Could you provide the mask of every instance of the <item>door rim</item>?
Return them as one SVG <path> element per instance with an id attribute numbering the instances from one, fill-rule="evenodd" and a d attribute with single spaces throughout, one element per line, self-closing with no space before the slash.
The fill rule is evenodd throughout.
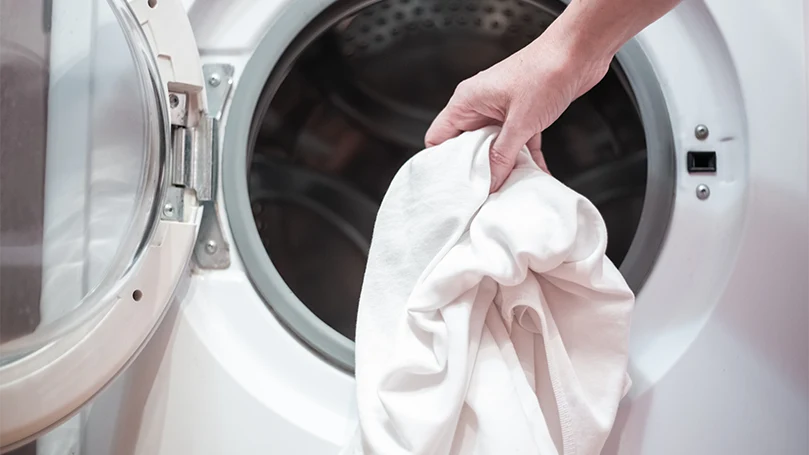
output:
<path id="1" fill-rule="evenodd" d="M 267 306 L 293 334 L 327 361 L 350 373 L 354 368 L 354 343 L 323 322 L 298 299 L 276 270 L 264 248 L 256 227 L 249 200 L 248 183 L 249 158 L 258 130 L 252 126 L 255 114 L 265 96 L 265 87 L 274 82 L 276 90 L 299 53 L 321 33 L 339 21 L 380 0 L 322 0 L 304 12 L 296 11 L 292 2 L 286 3 L 251 54 L 235 87 L 223 137 L 223 148 L 232 154 L 222 161 L 222 186 L 226 210 L 233 239 L 249 278 Z M 648 148 L 648 176 L 643 210 L 636 234 L 621 268 L 628 283 L 636 290 L 642 286 L 653 268 L 667 234 L 674 203 L 676 172 L 673 134 L 667 106 L 658 78 L 649 59 L 637 40 L 633 39 L 620 50 L 616 58 L 623 67 L 639 105 Z M 308 28 L 318 31 L 300 39 L 300 33 Z M 298 49 L 290 59 L 288 51 L 294 45 Z M 325 17 L 321 14 L 328 10 L 335 13 Z"/>

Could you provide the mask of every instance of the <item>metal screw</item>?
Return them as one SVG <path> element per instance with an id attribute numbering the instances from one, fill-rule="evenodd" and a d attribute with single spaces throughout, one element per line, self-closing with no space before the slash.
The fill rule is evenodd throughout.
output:
<path id="1" fill-rule="evenodd" d="M 208 254 L 213 254 L 217 252 L 218 247 L 217 243 L 213 240 L 210 240 L 206 242 L 205 249 Z"/>
<path id="2" fill-rule="evenodd" d="M 169 98 L 170 106 L 170 107 L 175 108 L 179 105 L 179 97 L 175 94 L 170 94 Z"/>
<path id="3" fill-rule="evenodd" d="M 215 73 L 211 74 L 208 80 L 209 85 L 215 87 L 219 86 L 221 82 L 221 78 L 219 74 L 218 73 Z"/>
<path id="4" fill-rule="evenodd" d="M 163 207 L 163 213 L 167 216 L 171 216 L 174 212 L 174 208 L 172 204 L 168 203 Z"/>
<path id="5" fill-rule="evenodd" d="M 709 198 L 710 194 L 710 189 L 707 185 L 703 184 L 701 184 L 697 186 L 696 191 L 697 198 L 701 200 L 705 200 Z"/>
<path id="6" fill-rule="evenodd" d="M 709 131 L 707 126 L 703 124 L 700 124 L 695 127 L 695 137 L 700 140 L 705 140 L 709 135 Z"/>

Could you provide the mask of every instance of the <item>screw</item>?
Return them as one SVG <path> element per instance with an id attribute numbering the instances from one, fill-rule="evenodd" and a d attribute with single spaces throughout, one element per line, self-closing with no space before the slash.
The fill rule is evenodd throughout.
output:
<path id="1" fill-rule="evenodd" d="M 208 254 L 213 254 L 217 251 L 218 247 L 217 243 L 213 240 L 208 240 L 205 245 L 205 249 Z"/>
<path id="2" fill-rule="evenodd" d="M 171 94 L 169 97 L 170 107 L 175 108 L 179 105 L 179 97 L 175 94 Z"/>
<path id="3" fill-rule="evenodd" d="M 167 216 L 171 216 L 174 212 L 174 208 L 172 204 L 168 203 L 163 207 L 163 213 Z"/>
<path id="4" fill-rule="evenodd" d="M 211 74 L 208 80 L 209 85 L 215 87 L 219 86 L 221 82 L 221 78 L 219 74 L 218 73 L 215 73 Z"/>
<path id="5" fill-rule="evenodd" d="M 695 135 L 697 139 L 701 140 L 705 140 L 709 135 L 709 131 L 707 126 L 703 124 L 700 124 L 695 127 Z"/>
<path id="6" fill-rule="evenodd" d="M 697 186 L 696 191 L 697 198 L 701 200 L 705 200 L 709 198 L 710 194 L 710 190 L 708 186 L 704 184 L 701 184 Z"/>

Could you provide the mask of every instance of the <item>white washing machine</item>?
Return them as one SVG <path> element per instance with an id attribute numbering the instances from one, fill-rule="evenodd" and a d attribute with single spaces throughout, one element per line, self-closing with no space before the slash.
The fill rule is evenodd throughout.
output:
<path id="1" fill-rule="evenodd" d="M 23 39 L 2 10 L 4 57 L 0 111 L 6 127 L 1 159 L 16 166 L 0 165 L 2 317 L 8 322 L 0 327 L 0 447 L 4 450 L 98 454 L 335 454 L 355 429 L 352 326 L 375 212 L 393 172 L 420 147 L 424 130 L 460 80 L 501 59 L 538 35 L 565 6 L 555 0 L 164 0 L 52 0 L 24 16 L 43 21 L 41 37 Z M 800 0 L 758 1 L 687 0 L 622 48 L 605 80 L 571 107 L 542 137 L 548 164 L 555 176 L 594 201 L 608 222 L 611 256 L 637 293 L 629 363 L 634 385 L 623 404 L 604 454 L 759 453 L 809 453 L 809 253 L 807 133 L 807 10 Z M 35 160 L 19 160 L 20 150 L 33 150 Z"/>

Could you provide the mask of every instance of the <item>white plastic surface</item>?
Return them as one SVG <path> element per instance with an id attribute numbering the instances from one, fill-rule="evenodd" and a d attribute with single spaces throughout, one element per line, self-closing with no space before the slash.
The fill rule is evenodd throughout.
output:
<path id="1" fill-rule="evenodd" d="M 207 112 L 207 101 L 203 92 L 204 84 L 199 55 L 197 51 L 197 44 L 181 0 L 127 0 L 139 21 L 153 51 L 157 58 L 160 73 L 165 84 L 166 96 L 169 90 L 185 92 L 189 94 L 188 114 L 188 126 L 194 126 L 198 124 L 201 112 Z"/>
<path id="2" fill-rule="evenodd" d="M 88 428 L 89 455 L 118 454 L 167 454 L 190 453 L 201 455 L 232 453 L 302 454 L 329 454 L 353 432 L 353 378 L 326 365 L 281 327 L 255 294 L 246 293 L 249 283 L 240 271 L 224 271 L 213 276 L 194 275 L 185 301 L 179 302 L 175 313 L 169 314 L 156 335 L 129 369 L 117 394 L 104 394 L 95 405 L 106 415 L 90 415 L 99 424 Z M 115 422 L 112 428 L 100 426 L 111 421 Z"/>
<path id="3" fill-rule="evenodd" d="M 116 302 L 107 314 L 34 354 L 0 369 L 0 436 L 5 444 L 11 444 L 38 433 L 68 416 L 90 399 L 118 373 L 138 351 L 151 334 L 162 316 L 182 275 L 195 239 L 198 223 L 171 223 L 163 222 L 134 273 L 112 297 Z M 134 291 L 140 291 L 142 297 L 136 300 Z"/>
<path id="4" fill-rule="evenodd" d="M 806 429 L 809 425 L 807 311 L 807 97 L 802 1 L 686 1 L 639 37 L 655 66 L 670 107 L 678 160 L 677 204 L 666 244 L 655 269 L 638 298 L 633 327 L 632 364 L 635 386 L 621 410 L 604 455 L 710 453 L 807 453 Z M 279 324 L 253 290 L 234 249 L 231 270 L 197 274 L 174 319 L 165 322 L 163 343 L 150 345 L 130 371 L 129 389 L 123 388 L 124 409 L 144 409 L 117 422 L 114 440 L 134 454 L 294 453 L 331 454 L 346 440 L 354 414 L 353 380 L 310 353 Z M 281 47 L 328 1 L 233 1 L 233 10 L 209 0 L 197 0 L 190 11 L 202 48 L 212 61 L 236 63 L 238 78 L 245 47 L 253 46 L 256 28 L 239 26 L 249 22 L 285 30 L 276 37 Z M 684 154 L 691 149 L 717 150 L 719 175 L 699 178 L 684 173 Z M 705 143 L 693 138 L 694 125 L 705 122 L 712 133 Z M 693 191 L 700 182 L 711 186 L 711 199 L 699 202 Z"/>
<path id="5" fill-rule="evenodd" d="M 755 152 L 749 148 L 748 128 L 738 75 L 728 50 L 728 44 L 708 10 L 700 2 L 687 2 L 646 30 L 640 37 L 641 43 L 649 55 L 664 91 L 674 134 L 677 170 L 676 197 L 668 234 L 655 267 L 637 297 L 637 305 L 633 316 L 631 370 L 634 385 L 630 393 L 635 396 L 646 392 L 678 362 L 701 332 L 721 298 L 743 236 L 744 221 L 750 182 L 749 161 Z M 716 151 L 718 164 L 716 175 L 690 174 L 685 169 L 687 151 Z M 710 135 L 700 142 L 693 133 L 697 124 L 709 125 Z M 696 198 L 696 187 L 705 183 L 711 190 L 711 196 L 705 201 Z"/>

